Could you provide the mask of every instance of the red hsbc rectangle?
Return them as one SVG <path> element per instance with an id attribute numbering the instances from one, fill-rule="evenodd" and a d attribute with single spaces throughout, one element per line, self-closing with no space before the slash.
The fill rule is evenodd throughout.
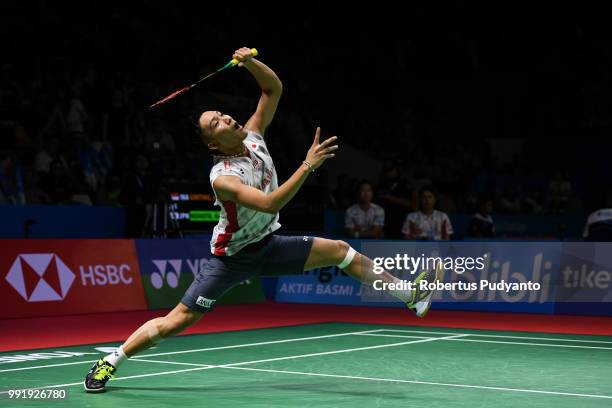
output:
<path id="1" fill-rule="evenodd" d="M 0 240 L 0 318 L 26 317 L 105 312 L 127 310 L 142 310 L 147 308 L 134 241 L 130 240 Z"/>

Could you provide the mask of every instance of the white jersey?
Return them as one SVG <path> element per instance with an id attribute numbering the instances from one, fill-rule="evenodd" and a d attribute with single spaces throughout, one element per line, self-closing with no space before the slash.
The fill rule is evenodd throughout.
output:
<path id="1" fill-rule="evenodd" d="M 384 227 L 385 219 L 385 212 L 382 207 L 374 203 L 370 203 L 368 208 L 365 212 L 359 204 L 355 204 L 348 208 L 345 213 L 345 228 L 356 229 L 365 229 L 376 226 Z"/>
<path id="2" fill-rule="evenodd" d="M 216 204 L 221 207 L 220 219 L 214 229 L 211 241 L 211 253 L 220 256 L 230 256 L 235 254 L 247 245 L 261 240 L 267 235 L 280 228 L 279 220 L 279 214 L 270 214 L 250 209 L 232 201 L 219 201 L 215 190 Z M 256 188 L 267 194 L 278 188 L 277 176 L 272 159 L 262 136 L 249 130 L 244 142 L 249 156 L 232 158 L 214 157 L 214 164 L 210 173 L 210 182 L 214 189 L 214 181 L 220 176 L 237 176 L 243 184 Z"/>
<path id="3" fill-rule="evenodd" d="M 429 216 L 420 211 L 416 211 L 409 214 L 406 218 L 402 228 L 402 233 L 409 239 L 422 239 L 443 240 L 448 239 L 453 233 L 453 229 L 449 219 L 446 213 L 436 210 Z"/>

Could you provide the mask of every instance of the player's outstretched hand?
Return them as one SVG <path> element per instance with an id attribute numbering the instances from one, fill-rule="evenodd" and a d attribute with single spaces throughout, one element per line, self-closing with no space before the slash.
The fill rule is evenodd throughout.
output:
<path id="1" fill-rule="evenodd" d="M 317 128 L 313 143 L 307 153 L 306 161 L 310 163 L 313 169 L 313 170 L 321 166 L 326 160 L 335 156 L 333 152 L 338 149 L 338 145 L 332 145 L 332 141 L 333 142 L 337 140 L 336 136 L 331 137 L 320 143 L 320 127 Z"/>

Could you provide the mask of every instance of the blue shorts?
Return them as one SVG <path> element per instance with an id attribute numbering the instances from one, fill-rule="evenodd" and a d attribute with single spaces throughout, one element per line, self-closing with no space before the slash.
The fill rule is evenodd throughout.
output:
<path id="1" fill-rule="evenodd" d="M 298 274 L 302 272 L 306 261 L 310 253 L 314 238 L 309 236 L 284 236 L 272 234 L 255 243 L 248 245 L 232 256 L 219 256 L 211 255 L 210 259 L 198 273 L 180 301 L 190 309 L 199 312 L 212 311 L 215 302 L 227 291 L 236 285 L 250 278 L 257 276 L 275 276 L 289 274 Z"/>

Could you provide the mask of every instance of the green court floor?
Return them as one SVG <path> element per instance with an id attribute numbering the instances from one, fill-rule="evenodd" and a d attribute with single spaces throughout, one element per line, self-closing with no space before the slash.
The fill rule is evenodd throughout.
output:
<path id="1" fill-rule="evenodd" d="M 269 407 L 516 407 L 612 407 L 612 337 L 470 330 L 360 324 L 331 323 L 178 337 L 170 339 L 124 363 L 104 394 L 86 394 L 82 386 L 82 380 L 93 361 L 106 353 L 95 348 L 113 347 L 119 344 L 102 344 L 4 353 L 0 353 L 0 405 L 18 407 L 63 406 L 86 407 Z M 67 393 L 66 399 L 59 401 L 23 399 L 10 399 L 8 390 L 54 387 Z"/>

